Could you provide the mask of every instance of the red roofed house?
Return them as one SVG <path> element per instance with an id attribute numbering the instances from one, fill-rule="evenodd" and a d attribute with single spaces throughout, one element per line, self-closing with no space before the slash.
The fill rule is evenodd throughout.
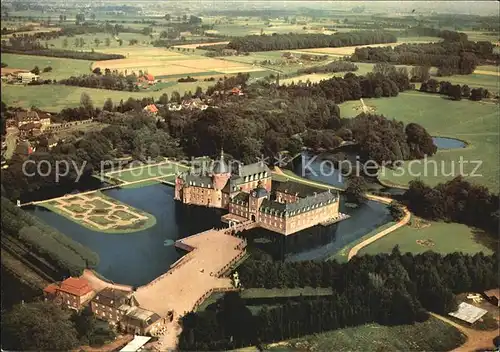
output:
<path id="1" fill-rule="evenodd" d="M 155 115 L 157 114 L 159 110 L 158 109 L 155 104 L 149 104 L 151 105 L 147 105 L 143 110 L 151 114 Z"/>
<path id="2" fill-rule="evenodd" d="M 232 95 L 236 95 L 240 96 L 244 94 L 240 91 L 242 90 L 236 87 L 234 87 L 233 89 L 232 87 L 231 93 Z"/>
<path id="3" fill-rule="evenodd" d="M 95 296 L 95 292 L 89 284 L 88 281 L 82 278 L 78 278 L 70 277 L 62 282 L 60 285 L 54 284 L 47 286 L 44 290 L 44 294 L 47 299 L 55 299 L 62 305 L 72 309 L 78 310 Z"/>
<path id="4" fill-rule="evenodd" d="M 153 75 L 149 74 L 145 74 L 141 76 L 138 79 L 139 82 L 146 82 L 151 85 L 155 83 L 155 77 Z"/>

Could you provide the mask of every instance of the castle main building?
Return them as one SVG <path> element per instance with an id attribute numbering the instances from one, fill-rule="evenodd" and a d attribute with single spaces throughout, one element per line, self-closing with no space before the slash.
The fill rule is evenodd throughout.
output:
<path id="1" fill-rule="evenodd" d="M 266 229 L 285 235 L 289 235 L 316 225 L 328 225 L 344 219 L 348 216 L 339 212 L 339 205 L 340 201 L 338 192 L 304 185 L 293 182 L 272 182 L 270 169 L 263 163 L 258 163 L 247 165 L 238 165 L 233 172 L 221 154 L 219 160 L 214 161 L 208 170 L 199 170 L 193 169 L 177 177 L 175 188 L 175 199 L 187 204 L 228 209 L 229 213 L 223 216 L 223 221 L 233 224 L 251 221 Z"/>

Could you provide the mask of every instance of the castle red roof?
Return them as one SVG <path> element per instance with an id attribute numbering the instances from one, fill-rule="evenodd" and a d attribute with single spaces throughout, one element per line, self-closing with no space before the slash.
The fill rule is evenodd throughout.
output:
<path id="1" fill-rule="evenodd" d="M 76 278 L 70 277 L 62 282 L 60 288 L 59 286 L 59 290 L 76 296 L 82 296 L 92 291 L 92 289 L 89 284 L 88 281 L 82 278 Z"/>

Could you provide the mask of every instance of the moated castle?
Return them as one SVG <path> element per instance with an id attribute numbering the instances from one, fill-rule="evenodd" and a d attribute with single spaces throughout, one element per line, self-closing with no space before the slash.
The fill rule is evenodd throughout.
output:
<path id="1" fill-rule="evenodd" d="M 209 168 L 193 168 L 188 172 L 178 175 L 175 186 L 175 199 L 185 204 L 228 209 L 229 213 L 222 217 L 222 221 L 232 224 L 247 222 L 252 222 L 263 228 L 285 235 L 289 235 L 316 225 L 328 225 L 346 219 L 347 215 L 340 213 L 339 208 L 340 199 L 337 191 L 323 189 L 292 182 L 273 182 L 269 168 L 262 162 L 247 165 L 237 164 L 233 170 L 224 159 L 222 152 L 220 158 L 212 162 Z"/>

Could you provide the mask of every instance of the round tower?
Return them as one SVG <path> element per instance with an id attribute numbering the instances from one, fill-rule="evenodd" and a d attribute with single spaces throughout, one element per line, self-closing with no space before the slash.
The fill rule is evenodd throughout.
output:
<path id="1" fill-rule="evenodd" d="M 221 148 L 221 154 L 219 159 L 213 162 L 212 171 L 212 177 L 214 188 L 218 190 L 222 190 L 231 176 L 230 168 L 225 161 L 223 151 Z"/>

